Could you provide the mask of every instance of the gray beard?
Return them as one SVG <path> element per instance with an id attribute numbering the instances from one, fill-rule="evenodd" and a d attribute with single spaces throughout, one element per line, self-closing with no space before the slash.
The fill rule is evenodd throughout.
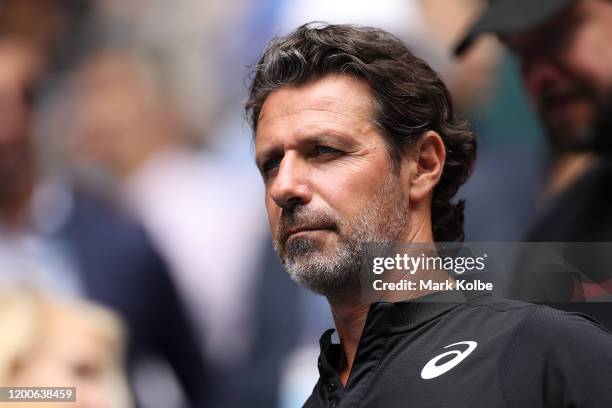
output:
<path id="1" fill-rule="evenodd" d="M 280 238 L 282 234 L 280 230 L 275 232 L 274 247 L 291 279 L 316 293 L 327 296 L 342 292 L 360 290 L 360 274 L 363 263 L 367 256 L 365 243 L 375 243 L 377 248 L 390 247 L 399 241 L 409 225 L 408 216 L 408 204 L 403 198 L 403 192 L 397 176 L 392 175 L 386 183 L 380 188 L 371 204 L 365 208 L 352 220 L 339 220 L 332 210 L 314 213 L 303 207 L 296 211 L 295 217 L 315 223 L 322 219 L 332 219 L 337 226 L 338 244 L 332 248 L 318 248 L 316 241 L 304 238 L 293 239 L 285 245 Z"/>

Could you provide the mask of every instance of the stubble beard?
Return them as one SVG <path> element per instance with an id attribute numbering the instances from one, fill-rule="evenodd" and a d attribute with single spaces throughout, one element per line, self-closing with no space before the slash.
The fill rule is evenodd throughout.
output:
<path id="1" fill-rule="evenodd" d="M 390 247 L 399 242 L 409 226 L 409 205 L 404 199 L 403 190 L 397 176 L 392 174 L 384 185 L 379 189 L 370 205 L 366 207 L 352 220 L 341 220 L 332 209 L 314 210 L 301 206 L 286 214 L 274 234 L 273 245 L 291 279 L 318 294 L 329 296 L 342 292 L 360 290 L 360 274 L 363 262 L 367 254 L 366 243 L 372 243 L 379 247 Z M 337 243 L 323 248 L 317 240 L 299 237 L 289 241 L 285 240 L 287 230 L 295 225 L 327 226 L 337 235 Z"/>

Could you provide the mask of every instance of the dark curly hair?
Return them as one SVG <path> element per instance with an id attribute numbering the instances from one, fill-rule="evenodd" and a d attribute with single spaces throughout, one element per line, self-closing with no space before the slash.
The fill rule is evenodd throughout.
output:
<path id="1" fill-rule="evenodd" d="M 404 150 L 417 141 L 429 129 L 440 134 L 446 147 L 447 155 L 441 179 L 434 189 L 432 203 L 432 219 L 434 240 L 438 242 L 463 241 L 464 200 L 452 204 L 452 198 L 471 173 L 476 156 L 476 146 L 475 135 L 467 122 L 457 117 L 453 109 L 449 91 L 437 73 L 422 60 L 414 56 L 398 38 L 380 29 L 348 25 L 330 25 L 319 23 L 311 23 L 301 26 L 287 36 L 274 39 L 269 44 L 259 62 L 254 68 L 246 108 L 247 117 L 255 134 L 261 109 L 269 94 L 280 87 L 291 85 L 298 86 L 334 73 L 351 75 L 366 82 L 374 95 L 375 122 L 387 141 L 394 168 L 398 171 Z"/>

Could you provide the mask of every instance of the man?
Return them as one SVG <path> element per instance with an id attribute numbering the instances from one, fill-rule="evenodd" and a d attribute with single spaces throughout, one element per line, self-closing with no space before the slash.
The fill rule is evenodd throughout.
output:
<path id="1" fill-rule="evenodd" d="M 476 38 L 482 33 L 495 33 L 518 57 L 526 90 L 546 129 L 554 154 L 559 157 L 594 154 L 595 158 L 588 159 L 587 171 L 571 171 L 573 182 L 551 202 L 544 213 L 531 229 L 526 240 L 549 242 L 612 242 L 612 164 L 609 155 L 612 150 L 612 23 L 612 2 L 607 0 L 569 0 L 521 1 L 497 0 L 490 1 L 486 10 L 455 50 L 458 55 L 465 53 Z M 565 259 L 575 273 L 539 275 L 541 290 L 534 288 L 534 275 L 524 268 L 515 277 L 512 295 L 532 300 L 608 300 L 612 291 L 612 274 L 610 270 L 610 246 L 602 244 L 592 245 L 568 245 L 564 251 L 572 254 Z M 612 308 L 606 304 L 582 304 L 559 305 L 565 309 L 589 312 L 608 327 L 612 329 Z M 549 288 L 556 286 L 554 293 L 544 294 L 544 288 Z M 577 159 L 578 167 L 584 168 Z"/>
<path id="2" fill-rule="evenodd" d="M 288 36 L 271 42 L 255 69 L 246 109 L 254 131 L 256 161 L 265 185 L 265 201 L 276 251 L 293 280 L 328 298 L 341 344 L 331 344 L 332 329 L 323 334 L 318 365 L 320 378 L 305 407 L 508 406 L 604 407 L 612 404 L 607 378 L 612 368 L 612 336 L 597 324 L 582 317 L 541 306 L 495 299 L 490 295 L 427 291 L 382 293 L 379 302 L 372 303 L 362 296 L 360 273 L 366 242 L 381 243 L 389 249 L 401 244 L 463 240 L 463 204 L 450 201 L 471 170 L 476 150 L 474 136 L 468 125 L 455 116 L 446 87 L 436 74 L 393 36 L 378 29 L 339 25 L 302 26 Z M 448 277 L 446 271 L 434 271 L 433 280 L 440 281 Z"/>
<path id="3" fill-rule="evenodd" d="M 612 33 L 612 2 L 605 0 L 547 0 L 539 2 L 504 0 L 492 0 L 484 13 L 454 50 L 457 55 L 464 55 L 478 36 L 485 33 L 496 33 L 500 38 L 519 59 L 526 90 L 547 129 L 553 149 L 558 152 L 573 151 L 584 151 L 609 152 L 612 145 L 611 139 L 605 134 L 612 129 L 612 45 L 608 42 Z M 609 229 L 606 238 L 611 237 Z"/>

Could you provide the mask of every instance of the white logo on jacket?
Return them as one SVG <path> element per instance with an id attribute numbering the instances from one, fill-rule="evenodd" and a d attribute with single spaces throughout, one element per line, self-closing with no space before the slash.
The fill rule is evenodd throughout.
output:
<path id="1" fill-rule="evenodd" d="M 467 349 L 463 351 L 456 350 L 452 350 L 439 355 L 430 360 L 423 368 L 421 372 L 421 377 L 426 380 L 435 378 L 447 372 L 456 366 L 477 348 L 477 342 L 473 341 L 464 341 L 447 345 L 444 349 L 459 345 L 468 345 Z M 439 366 L 435 363 L 451 355 L 455 355 L 455 357 L 443 364 Z"/>

